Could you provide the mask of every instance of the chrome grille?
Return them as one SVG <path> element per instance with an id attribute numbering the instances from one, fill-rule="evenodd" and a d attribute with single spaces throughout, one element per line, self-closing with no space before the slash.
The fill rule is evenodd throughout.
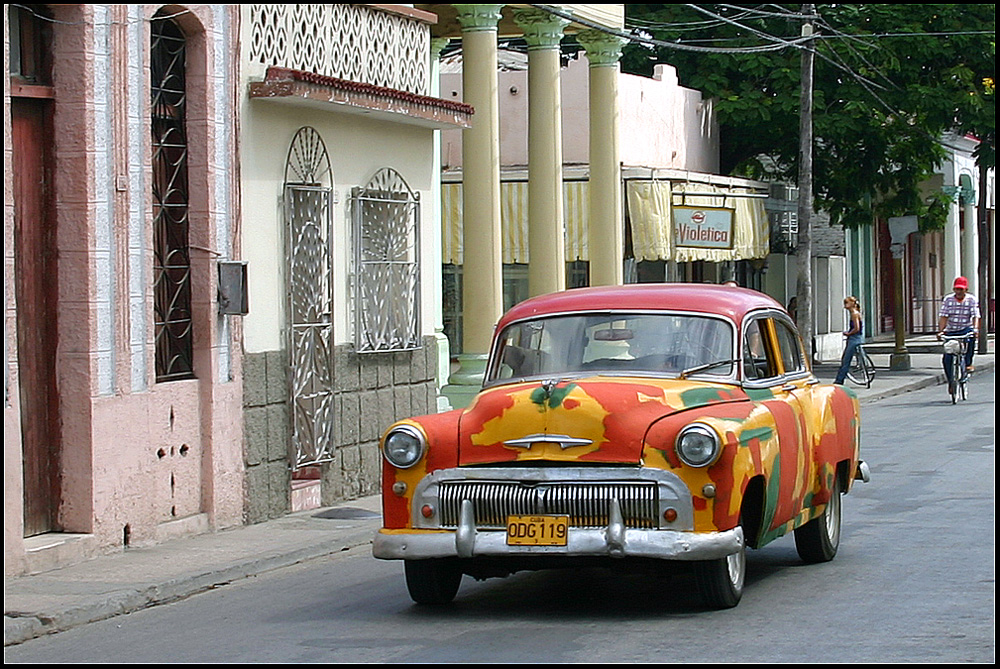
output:
<path id="1" fill-rule="evenodd" d="M 651 482 L 548 482 L 536 484 L 502 481 L 443 481 L 439 491 L 439 506 L 441 526 L 457 528 L 461 504 L 464 499 L 472 500 L 476 526 L 486 528 L 504 528 L 509 515 L 548 514 L 568 515 L 571 527 L 602 527 L 607 525 L 610 501 L 617 498 L 626 528 L 652 528 L 658 525 L 658 497 L 656 484 Z"/>

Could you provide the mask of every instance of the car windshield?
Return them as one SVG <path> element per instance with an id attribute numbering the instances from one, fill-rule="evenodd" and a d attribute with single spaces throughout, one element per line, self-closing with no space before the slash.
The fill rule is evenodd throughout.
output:
<path id="1" fill-rule="evenodd" d="M 729 322 L 720 318 L 682 314 L 615 314 L 561 315 L 511 324 L 501 334 L 488 369 L 486 384 L 539 376 L 578 376 L 582 374 L 648 375 L 678 376 L 684 373 L 728 376 L 733 373 L 733 327 Z"/>

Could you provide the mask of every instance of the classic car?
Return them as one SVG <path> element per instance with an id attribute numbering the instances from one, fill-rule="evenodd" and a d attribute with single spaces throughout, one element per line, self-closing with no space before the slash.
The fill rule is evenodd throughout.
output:
<path id="1" fill-rule="evenodd" d="M 402 560 L 410 598 L 419 604 L 446 604 L 456 596 L 463 574 L 482 579 L 527 570 L 589 565 L 688 569 L 708 607 L 735 607 L 744 592 L 747 547 L 758 548 L 792 531 L 799 557 L 808 563 L 832 560 L 840 543 L 841 499 L 856 480 L 868 480 L 868 467 L 859 459 L 860 405 L 851 389 L 818 382 L 792 320 L 778 302 L 754 290 L 713 285 L 675 283 L 575 289 L 529 299 L 513 307 L 497 324 L 482 389 L 467 408 L 402 420 L 389 427 L 383 437 L 383 524 L 372 544 L 375 558 Z"/>

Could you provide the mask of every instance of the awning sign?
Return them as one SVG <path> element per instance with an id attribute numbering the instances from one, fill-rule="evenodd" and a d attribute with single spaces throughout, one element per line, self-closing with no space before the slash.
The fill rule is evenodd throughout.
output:
<path id="1" fill-rule="evenodd" d="M 734 241 L 734 209 L 681 206 L 676 205 L 672 206 L 675 246 L 680 247 L 710 249 L 732 249 Z"/>

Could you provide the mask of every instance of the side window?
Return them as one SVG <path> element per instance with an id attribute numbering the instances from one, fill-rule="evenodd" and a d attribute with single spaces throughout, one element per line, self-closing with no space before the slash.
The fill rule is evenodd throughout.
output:
<path id="1" fill-rule="evenodd" d="M 768 356 L 766 341 L 767 334 L 765 326 L 766 319 L 758 318 L 751 321 L 745 329 L 743 344 L 743 375 L 745 380 L 750 381 L 765 379 L 778 375 L 775 368 Z"/>
<path id="2" fill-rule="evenodd" d="M 554 357 L 564 358 L 565 340 L 558 335 L 559 326 L 557 322 L 543 320 L 524 323 L 507 328 L 500 342 L 499 354 L 494 378 L 501 379 L 532 376 L 552 370 Z M 552 329 L 556 329 L 557 333 L 553 334 Z"/>
<path id="3" fill-rule="evenodd" d="M 774 321 L 777 338 L 778 351 L 781 357 L 783 369 L 785 374 L 789 374 L 798 372 L 804 370 L 804 361 L 799 339 L 795 332 L 790 326 L 781 320 Z"/>

